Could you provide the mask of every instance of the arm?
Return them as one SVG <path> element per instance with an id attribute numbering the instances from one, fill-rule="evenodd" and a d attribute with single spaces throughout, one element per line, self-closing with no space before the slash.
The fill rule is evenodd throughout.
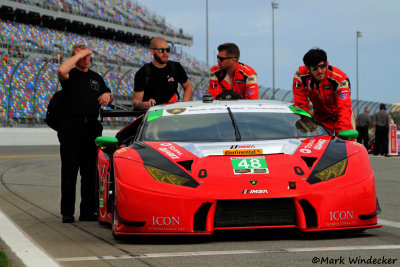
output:
<path id="1" fill-rule="evenodd" d="M 88 55 L 92 55 L 94 53 L 89 49 L 83 49 L 79 51 L 73 56 L 67 60 L 63 62 L 59 68 L 57 73 L 60 80 L 67 80 L 69 77 L 69 73 L 71 70 L 81 58 L 83 58 Z"/>
<path id="2" fill-rule="evenodd" d="M 100 105 L 103 106 L 107 106 L 112 103 L 114 98 L 112 94 L 110 92 L 106 92 L 101 95 L 100 96 L 97 100 L 98 100 Z"/>
<path id="3" fill-rule="evenodd" d="M 190 101 L 192 100 L 192 96 L 193 92 L 192 86 L 189 80 L 189 78 L 187 81 L 182 84 L 183 90 L 184 90 L 183 97 L 182 101 Z"/>
<path id="4" fill-rule="evenodd" d="M 297 106 L 303 109 L 308 112 L 309 112 L 309 100 L 305 92 L 305 89 L 301 81 L 299 70 L 297 70 L 293 79 L 292 92 L 293 92 L 294 100 L 294 106 Z"/>
<path id="5" fill-rule="evenodd" d="M 144 94 L 144 91 L 139 91 L 141 92 L 134 92 L 133 103 L 134 109 L 143 110 L 147 109 L 156 104 L 156 101 L 153 99 L 152 98 L 147 101 L 143 102 L 142 102 Z"/>
<path id="6" fill-rule="evenodd" d="M 337 121 L 336 132 L 338 133 L 343 130 L 355 129 L 354 128 L 355 124 L 354 119 L 354 115 L 351 104 L 351 98 L 348 78 L 340 83 L 337 89 Z"/>

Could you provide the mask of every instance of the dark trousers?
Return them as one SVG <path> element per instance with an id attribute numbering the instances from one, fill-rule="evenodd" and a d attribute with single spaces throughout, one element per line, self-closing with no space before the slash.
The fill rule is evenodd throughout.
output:
<path id="1" fill-rule="evenodd" d="M 369 146 L 369 140 L 368 127 L 357 126 L 357 130 L 359 133 L 358 137 L 357 138 L 357 142 L 364 145 L 368 152 Z"/>
<path id="2" fill-rule="evenodd" d="M 86 216 L 95 213 L 97 209 L 96 204 L 96 176 L 97 148 L 94 141 L 96 137 L 101 135 L 101 126 L 97 121 L 93 123 L 79 123 L 69 122 L 68 125 L 58 132 L 58 136 L 60 143 L 61 169 L 61 214 L 68 216 L 74 215 L 75 210 L 76 188 L 77 176 L 79 171 L 81 179 L 81 190 L 80 215 Z"/>
<path id="3" fill-rule="evenodd" d="M 375 137 L 374 155 L 378 155 L 379 154 L 383 155 L 387 155 L 388 151 L 388 139 L 389 127 L 387 126 L 376 126 Z"/>

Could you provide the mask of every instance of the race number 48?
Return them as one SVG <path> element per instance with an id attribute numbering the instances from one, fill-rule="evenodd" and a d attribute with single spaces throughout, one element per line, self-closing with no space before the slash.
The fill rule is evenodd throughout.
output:
<path id="1" fill-rule="evenodd" d="M 267 164 L 265 158 L 263 157 L 255 158 L 242 157 L 238 158 L 231 158 L 232 165 L 233 169 L 265 169 L 267 168 Z"/>

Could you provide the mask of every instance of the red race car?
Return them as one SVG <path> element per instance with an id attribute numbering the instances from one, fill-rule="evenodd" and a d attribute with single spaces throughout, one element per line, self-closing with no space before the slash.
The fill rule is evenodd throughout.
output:
<path id="1" fill-rule="evenodd" d="M 125 235 L 164 234 L 209 235 L 218 230 L 280 228 L 296 228 L 301 231 L 311 231 L 376 228 L 382 226 L 377 224 L 377 214 L 380 210 L 375 191 L 374 177 L 367 152 L 363 146 L 353 141 L 357 136 L 357 131 L 349 130 L 340 133 L 341 138 L 335 137 L 303 110 L 283 102 L 256 100 L 208 101 L 184 102 L 152 107 L 143 115 L 137 118 L 114 137 L 100 137 L 95 141 L 99 147 L 98 156 L 98 167 L 99 221 L 111 224 L 114 237 Z"/>

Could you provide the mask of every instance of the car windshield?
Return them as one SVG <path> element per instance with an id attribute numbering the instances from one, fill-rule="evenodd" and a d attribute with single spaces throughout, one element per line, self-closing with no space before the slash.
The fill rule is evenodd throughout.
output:
<path id="1" fill-rule="evenodd" d="M 240 112 L 236 111 L 230 114 L 229 109 L 225 112 L 201 114 L 162 116 L 145 123 L 140 140 L 143 141 L 161 141 L 184 142 L 214 142 L 264 140 L 295 138 L 302 138 L 312 136 L 325 136 L 329 134 L 319 123 L 308 117 L 292 113 L 254 112 Z M 235 125 L 237 126 L 235 131 Z"/>

